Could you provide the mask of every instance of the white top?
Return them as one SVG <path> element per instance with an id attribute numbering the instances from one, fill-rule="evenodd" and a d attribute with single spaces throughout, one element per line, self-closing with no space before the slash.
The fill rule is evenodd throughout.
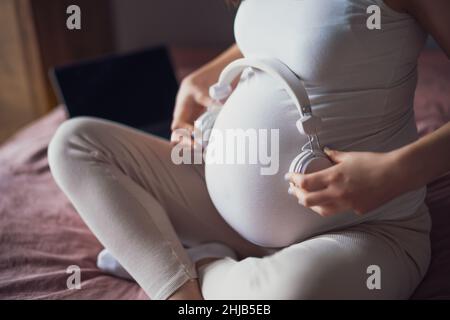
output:
<path id="1" fill-rule="evenodd" d="M 244 0 L 239 8 L 235 24 L 236 42 L 246 57 L 273 57 L 282 61 L 304 81 L 311 101 L 313 112 L 323 118 L 323 125 L 319 135 L 321 144 L 339 150 L 366 151 L 387 151 L 398 148 L 417 139 L 417 131 L 414 119 L 413 101 L 417 78 L 417 59 L 427 36 L 412 17 L 392 10 L 381 0 Z M 299 117 L 297 109 L 279 83 L 267 74 L 257 71 L 244 75 L 237 88 L 226 103 L 215 124 L 215 129 L 250 128 L 279 129 L 280 141 L 279 173 L 272 175 L 261 175 L 260 165 L 206 164 L 206 181 L 211 198 L 224 219 L 247 239 L 261 245 L 274 247 L 287 245 L 327 231 L 359 223 L 364 220 L 397 219 L 414 213 L 424 200 L 425 187 L 404 195 L 361 217 L 349 212 L 327 218 L 323 218 L 298 204 L 295 198 L 287 194 L 288 184 L 282 179 L 292 161 L 306 142 L 306 138 L 300 135 L 295 124 Z M 366 11 L 369 6 L 375 4 L 381 7 L 381 30 L 369 30 L 366 25 L 369 15 Z"/>

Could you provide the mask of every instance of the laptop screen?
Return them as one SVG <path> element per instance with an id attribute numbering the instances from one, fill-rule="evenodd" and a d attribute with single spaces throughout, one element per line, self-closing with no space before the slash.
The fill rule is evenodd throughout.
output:
<path id="1" fill-rule="evenodd" d="M 92 116 L 111 120 L 144 130 L 153 125 L 161 130 L 161 126 L 168 126 L 171 119 L 176 96 L 178 89 L 178 85 L 168 52 L 163 46 L 134 53 L 122 55 L 112 55 L 61 67 L 54 68 L 51 73 L 52 80 L 60 100 L 66 107 L 70 117 L 83 116 Z"/>

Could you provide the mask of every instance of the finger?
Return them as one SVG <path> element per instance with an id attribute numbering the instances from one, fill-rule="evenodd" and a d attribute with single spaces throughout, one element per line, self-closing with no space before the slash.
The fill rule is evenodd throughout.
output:
<path id="1" fill-rule="evenodd" d="M 290 193 L 298 198 L 298 203 L 312 210 L 321 216 L 326 217 L 334 215 L 344 211 L 346 209 L 345 205 L 329 202 L 327 202 L 328 196 L 326 196 L 321 200 L 317 199 L 313 200 L 309 200 L 305 192 L 293 186 L 291 191 L 290 189 Z M 310 204 L 316 201 L 321 204 L 314 205 Z"/>
<path id="2" fill-rule="evenodd" d="M 171 142 L 174 143 L 179 143 L 183 140 L 189 139 L 190 141 L 192 138 L 192 132 L 193 132 L 189 125 L 185 125 L 185 127 L 181 127 L 176 129 L 172 131 L 171 138 Z"/>
<path id="3" fill-rule="evenodd" d="M 191 124 L 186 122 L 180 121 L 178 121 L 174 120 L 173 124 L 174 128 L 173 126 L 172 130 L 176 130 L 178 129 L 192 131 L 194 130 L 194 126 Z"/>
<path id="4" fill-rule="evenodd" d="M 288 173 L 285 178 L 299 188 L 312 192 L 324 189 L 328 186 L 327 179 L 326 180 L 327 175 L 321 172 L 316 172 L 318 173 L 306 174 L 292 173 Z"/>
<path id="5" fill-rule="evenodd" d="M 323 217 L 327 217 L 335 215 L 345 211 L 346 210 L 345 207 L 342 207 L 338 205 L 326 204 L 324 205 L 311 207 L 310 209 L 312 210 L 318 214 Z"/>
<path id="6" fill-rule="evenodd" d="M 181 122 L 177 119 L 174 118 L 171 124 L 171 129 L 172 131 L 177 129 L 181 128 Z"/>
<path id="7" fill-rule="evenodd" d="M 174 143 L 175 144 L 180 142 L 182 136 L 178 130 L 173 130 L 175 131 L 172 131 L 170 139 L 171 143 Z"/>
<path id="8" fill-rule="evenodd" d="M 184 99 L 179 99 L 176 104 L 173 116 L 173 120 L 171 126 L 172 131 L 177 128 L 183 127 L 188 124 L 193 125 L 195 119 L 202 114 L 205 110 L 205 108 L 197 103 L 194 98 L 190 96 Z"/>
<path id="9" fill-rule="evenodd" d="M 327 216 L 353 210 L 351 204 L 346 199 L 342 197 L 342 193 L 337 191 L 337 189 L 330 186 L 327 190 L 327 198 L 323 198 L 323 203 L 316 205 L 312 204 L 311 208 L 318 213 L 323 216 Z M 311 203 L 315 202 L 311 199 Z"/>
<path id="10" fill-rule="evenodd" d="M 343 161 L 348 153 L 330 149 L 330 148 L 325 147 L 324 150 L 325 154 L 335 163 L 339 163 Z"/>
<path id="11" fill-rule="evenodd" d="M 190 138 L 186 136 L 184 136 L 175 144 L 184 148 L 185 149 L 191 149 L 195 147 L 195 142 Z"/>
<path id="12" fill-rule="evenodd" d="M 201 92 L 199 92 L 199 93 L 195 95 L 195 99 L 197 103 L 205 107 L 207 107 L 212 105 L 216 102 L 208 95 L 206 95 Z"/>
<path id="13" fill-rule="evenodd" d="M 298 199 L 300 204 L 306 207 L 310 207 L 319 206 L 335 202 L 335 199 L 330 191 L 326 189 L 321 191 L 313 192 L 307 192 L 294 186 L 290 186 L 291 194 L 294 194 Z"/>

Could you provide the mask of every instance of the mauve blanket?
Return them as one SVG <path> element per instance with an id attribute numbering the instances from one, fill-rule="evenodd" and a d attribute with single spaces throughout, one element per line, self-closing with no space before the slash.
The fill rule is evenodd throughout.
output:
<path id="1" fill-rule="evenodd" d="M 96 268 L 96 256 L 102 247 L 85 225 L 67 199 L 55 184 L 49 171 L 46 154 L 48 144 L 56 128 L 64 119 L 64 111 L 59 108 L 47 116 L 26 128 L 13 137 L 0 148 L 0 299 L 148 299 L 146 295 L 135 283 L 115 278 L 105 274 Z M 440 178 L 430 185 L 427 202 L 431 209 L 434 226 L 432 234 L 433 258 L 428 274 L 413 297 L 427 299 L 450 298 L 450 278 L 448 274 L 450 267 L 450 176 Z M 450 117 L 450 61 L 440 52 L 427 52 L 421 57 L 420 70 L 420 77 L 415 106 L 418 126 L 422 134 L 429 133 L 448 121 Z M 73 265 L 79 266 L 81 270 L 81 289 L 68 289 L 66 282 L 69 276 L 66 272 L 67 268 Z M 194 56 L 210 56 L 203 53 L 190 53 Z"/>

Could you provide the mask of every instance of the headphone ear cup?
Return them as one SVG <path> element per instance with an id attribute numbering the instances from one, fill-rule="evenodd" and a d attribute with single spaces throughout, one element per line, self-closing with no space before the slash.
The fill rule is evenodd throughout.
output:
<path id="1" fill-rule="evenodd" d="M 210 136 L 215 123 L 217 117 L 220 111 L 219 107 L 213 108 L 204 112 L 194 123 L 194 138 L 195 142 L 199 142 L 203 148 L 206 148 L 209 142 Z"/>
<path id="2" fill-rule="evenodd" d="M 289 169 L 289 172 L 291 172 L 303 174 L 307 174 L 317 172 L 333 166 L 333 164 L 325 154 L 314 152 L 310 150 L 306 150 L 302 152 L 293 160 Z"/>
<path id="3" fill-rule="evenodd" d="M 303 174 L 308 174 L 320 171 L 328 168 L 332 166 L 333 166 L 333 164 L 329 158 L 326 155 L 322 154 L 313 154 L 312 152 L 312 157 L 306 160 L 302 168 Z"/>
<path id="4" fill-rule="evenodd" d="M 289 170 L 289 172 L 296 173 L 303 173 L 302 170 L 303 165 L 305 161 L 305 160 L 311 152 L 312 151 L 306 150 L 304 151 L 303 151 L 298 155 L 295 158 L 291 163 Z"/>

